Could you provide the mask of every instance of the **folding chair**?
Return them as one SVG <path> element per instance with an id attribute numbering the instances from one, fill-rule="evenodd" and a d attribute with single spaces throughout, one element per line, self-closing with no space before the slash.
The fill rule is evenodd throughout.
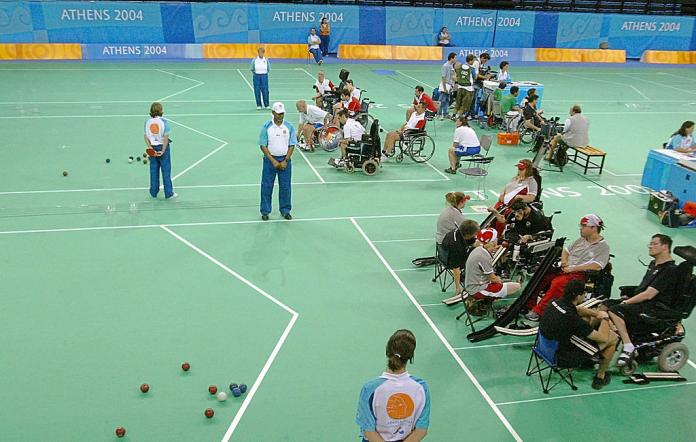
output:
<path id="1" fill-rule="evenodd" d="M 484 319 L 488 316 L 493 312 L 492 301 L 483 315 L 472 315 L 469 304 L 468 299 L 474 296 L 469 294 L 463 290 L 461 295 L 464 306 L 463 312 L 459 314 L 455 319 L 459 321 L 462 316 L 466 315 L 465 324 L 471 328 L 472 333 L 476 332 L 474 324 Z M 475 319 L 473 319 L 472 316 L 479 316 Z"/>
<path id="2" fill-rule="evenodd" d="M 547 395 L 550 390 L 563 381 L 570 386 L 573 391 L 579 389 L 574 383 L 572 376 L 572 368 L 563 368 L 557 365 L 557 359 L 556 354 L 559 347 L 559 341 L 551 340 L 544 337 L 542 333 L 538 331 L 534 345 L 532 349 L 528 366 L 526 373 L 527 377 L 538 373 L 543 392 Z M 557 373 L 560 378 L 553 386 L 549 386 L 553 373 Z M 541 373 L 545 371 L 549 371 L 545 378 Z M 534 360 L 535 367 L 531 368 Z"/>
<path id="3" fill-rule="evenodd" d="M 438 282 L 443 293 L 446 292 L 449 287 L 454 283 L 454 278 L 452 270 L 448 267 L 449 261 L 449 251 L 443 248 L 441 244 L 436 244 L 436 259 L 435 274 L 431 282 Z"/>
<path id="4" fill-rule="evenodd" d="M 492 137 L 489 135 L 482 135 L 480 139 L 481 154 L 474 155 L 470 157 L 464 157 L 460 159 L 460 161 L 469 163 L 470 167 L 461 169 L 458 171 L 466 176 L 479 177 L 477 193 L 482 194 L 484 199 L 488 198 L 486 190 L 485 180 L 489 173 L 488 169 L 495 157 L 488 156 L 490 148 L 492 144 Z"/>

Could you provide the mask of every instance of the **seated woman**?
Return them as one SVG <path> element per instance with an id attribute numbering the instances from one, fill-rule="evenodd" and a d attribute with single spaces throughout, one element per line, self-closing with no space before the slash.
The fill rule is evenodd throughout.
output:
<path id="1" fill-rule="evenodd" d="M 438 35 L 438 46 L 452 46 L 451 43 L 451 34 L 448 32 L 447 27 L 442 27 Z"/>
<path id="2" fill-rule="evenodd" d="M 316 32 L 316 28 L 311 28 L 310 33 L 307 40 L 308 48 L 309 52 L 313 55 L 315 62 L 320 65 L 323 63 L 322 56 L 320 48 L 321 40 L 319 36 Z"/>
<path id="3" fill-rule="evenodd" d="M 537 198 L 538 192 L 540 191 L 537 179 L 537 173 L 530 159 L 524 159 L 519 161 L 516 165 L 518 172 L 516 176 L 509 182 L 508 182 L 499 196 L 498 202 L 493 206 L 488 208 L 488 211 L 496 215 L 496 223 L 495 227 L 501 234 L 506 224 L 506 217 L 510 215 L 510 211 L 509 207 L 501 212 L 501 208 L 511 205 L 514 200 L 518 198 L 527 203 L 534 202 Z"/>
<path id="4" fill-rule="evenodd" d="M 460 167 L 459 158 L 463 156 L 472 156 L 480 153 L 480 142 L 474 130 L 469 126 L 467 117 L 461 114 L 455 121 L 455 126 L 454 137 L 452 146 L 448 151 L 450 166 L 445 172 L 451 174 L 456 174 L 457 169 Z"/>
<path id="5" fill-rule="evenodd" d="M 512 80 L 509 73 L 509 67 L 510 65 L 508 61 L 502 61 L 499 65 L 499 69 L 500 69 L 497 75 L 497 81 L 501 82 L 508 83 L 512 82 Z"/>
<path id="6" fill-rule="evenodd" d="M 682 153 L 689 153 L 696 152 L 696 143 L 693 138 L 694 122 L 692 121 L 685 121 L 681 126 L 679 130 L 672 135 L 665 147 L 667 149 L 672 149 Z"/>
<path id="7" fill-rule="evenodd" d="M 426 104 L 423 101 L 414 106 L 416 110 L 409 119 L 399 130 L 390 132 L 386 136 L 384 144 L 384 148 L 382 157 L 382 161 L 384 161 L 390 156 L 394 149 L 396 142 L 404 139 L 404 134 L 408 134 L 409 131 L 413 131 L 424 130 L 426 122 L 425 117 Z"/>
<path id="8" fill-rule="evenodd" d="M 461 282 L 461 271 L 466 265 L 469 255 L 476 243 L 477 234 L 480 230 L 479 224 L 475 221 L 466 219 L 460 223 L 459 227 L 451 230 L 443 237 L 441 247 L 448 253 L 447 266 L 452 272 L 455 288 L 455 295 L 441 301 L 447 305 L 453 305 L 461 301 L 461 295 L 462 291 Z"/>
<path id="9" fill-rule="evenodd" d="M 574 345 L 571 341 L 572 336 L 591 341 L 595 345 L 599 346 L 600 358 L 598 369 L 592 381 L 592 388 L 599 390 L 610 382 L 611 377 L 607 370 L 615 351 L 618 337 L 611 329 L 608 312 L 578 307 L 584 298 L 584 282 L 577 280 L 569 282 L 565 287 L 562 298 L 553 301 L 542 316 L 539 325 L 539 331 L 545 338 L 559 342 L 556 358 L 560 366 L 569 368 L 581 366 L 587 362 L 592 363 L 587 354 Z"/>
<path id="10" fill-rule="evenodd" d="M 445 197 L 447 204 L 439 216 L 437 222 L 437 228 L 435 237 L 437 244 L 441 244 L 444 237 L 447 233 L 456 228 L 466 219 L 461 212 L 467 202 L 471 197 L 462 192 L 450 192 L 445 195 Z"/>

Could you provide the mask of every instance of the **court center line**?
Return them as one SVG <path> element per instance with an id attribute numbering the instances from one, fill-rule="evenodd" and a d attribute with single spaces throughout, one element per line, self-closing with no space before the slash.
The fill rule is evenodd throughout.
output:
<path id="1" fill-rule="evenodd" d="M 311 78 L 313 79 L 311 80 L 317 81 L 315 77 L 304 68 L 299 68 L 299 69 Z"/>
<path id="2" fill-rule="evenodd" d="M 466 350 L 483 348 L 498 347 L 512 346 L 525 345 L 533 344 L 535 341 L 525 341 L 521 342 L 514 342 L 510 343 L 492 344 L 475 346 L 459 347 L 454 348 L 454 350 Z"/>
<path id="3" fill-rule="evenodd" d="M 248 86 L 252 92 L 254 92 L 254 88 L 250 82 L 247 79 L 240 69 L 236 69 L 236 70 Z"/>
<path id="4" fill-rule="evenodd" d="M 229 144 L 225 141 L 204 132 L 168 118 L 167 120 L 172 123 L 214 140 L 222 143 L 222 144 L 180 172 L 173 177 L 172 176 L 172 181 L 174 181 L 196 167 L 208 158 L 216 153 Z"/>
<path id="5" fill-rule="evenodd" d="M 319 173 L 315 167 L 312 164 L 302 150 L 298 146 L 296 149 L 300 154 L 304 160 L 317 177 L 323 185 L 324 184 L 326 183 L 324 179 Z"/>
<path id="6" fill-rule="evenodd" d="M 605 391 L 585 393 L 571 395 L 567 395 L 524 400 L 504 402 L 497 403 L 496 405 L 501 406 L 537 402 L 562 399 L 609 394 L 633 392 L 650 389 L 666 388 L 690 385 L 696 384 L 696 380 L 691 382 L 683 382 L 666 385 L 657 385 L 625 389 L 621 390 Z"/>
<path id="7" fill-rule="evenodd" d="M 436 88 L 435 87 L 426 83 L 425 83 L 418 79 L 406 74 L 399 70 L 396 70 L 395 72 L 401 75 L 411 79 L 422 85 L 426 86 L 432 89 Z"/>
<path id="8" fill-rule="evenodd" d="M 522 442 L 522 439 L 487 393 L 483 388 L 471 371 L 451 346 L 442 333 L 425 311 L 419 304 L 413 295 L 394 271 L 354 218 L 350 218 L 351 222 L 391 275 L 436 335 L 488 404 L 506 428 L 517 442 Z"/>
<path id="9" fill-rule="evenodd" d="M 161 98 L 155 101 L 164 101 L 169 98 L 182 94 L 188 91 L 203 85 L 205 83 L 201 81 L 177 74 L 161 69 L 155 69 L 155 71 L 162 73 L 179 78 L 194 82 L 194 85 L 185 89 L 171 94 Z"/>
<path id="10" fill-rule="evenodd" d="M 296 322 L 299 316 L 298 313 L 227 266 L 167 227 L 162 225 L 161 228 L 178 240 L 220 268 L 292 315 L 290 320 L 265 363 L 228 428 L 221 441 L 227 442 L 233 434 L 259 387 L 265 377 Z"/>
<path id="11" fill-rule="evenodd" d="M 174 97 L 189 91 L 198 87 L 202 86 L 204 83 L 201 82 L 192 86 L 177 92 L 155 100 L 161 102 L 165 101 L 169 98 Z"/>
<path id="12" fill-rule="evenodd" d="M 443 180 L 449 181 L 451 180 L 448 176 L 433 165 L 428 161 L 425 162 L 425 163 L 441 176 L 445 179 Z"/>

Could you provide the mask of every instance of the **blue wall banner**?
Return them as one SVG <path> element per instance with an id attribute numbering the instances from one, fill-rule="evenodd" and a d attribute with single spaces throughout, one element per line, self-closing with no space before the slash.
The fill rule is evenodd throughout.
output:
<path id="1" fill-rule="evenodd" d="M 185 44 L 82 44 L 83 59 L 90 59 L 112 60 L 125 59 L 131 60 L 136 59 L 173 59 L 196 58 L 202 58 L 202 52 L 199 45 L 193 44 L 189 45 Z"/>
<path id="2" fill-rule="evenodd" d="M 415 8 L 343 5 L 316 5 L 260 3 L 80 1 L 0 1 L 0 43 L 75 43 L 120 46 L 152 44 L 157 45 L 214 43 L 306 43 L 310 28 L 319 26 L 321 18 L 326 16 L 331 24 L 330 51 L 336 52 L 340 44 L 435 46 L 441 26 L 446 26 L 452 35 L 451 44 L 466 48 L 542 48 L 598 48 L 600 44 L 607 43 L 611 49 L 625 49 L 628 57 L 639 58 L 645 50 L 696 50 L 696 32 L 693 17 L 494 10 L 419 7 Z M 514 51 L 502 57 L 514 61 L 528 56 Z M 93 58 L 99 55 L 99 49 L 90 49 L 86 52 Z M 145 46 L 139 46 L 142 55 Z"/>
<path id="3" fill-rule="evenodd" d="M 522 61 L 534 61 L 536 54 L 534 48 L 502 48 L 480 47 L 443 47 L 443 60 L 446 60 L 449 52 L 455 52 L 459 60 L 463 62 L 468 54 L 473 54 L 478 57 L 485 52 L 492 56 L 489 64 L 494 70 L 498 71 L 498 66 L 501 61 L 515 62 Z"/>

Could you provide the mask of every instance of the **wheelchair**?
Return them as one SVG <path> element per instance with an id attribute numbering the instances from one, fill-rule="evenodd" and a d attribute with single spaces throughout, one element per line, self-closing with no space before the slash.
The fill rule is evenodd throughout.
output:
<path id="1" fill-rule="evenodd" d="M 693 269 L 696 264 L 696 249 L 692 246 L 674 247 L 674 254 L 686 260 L 678 265 L 677 274 L 680 283 L 675 285 L 679 289 L 673 296 L 673 304 L 654 316 L 642 315 L 643 322 L 637 330 L 629 330 L 629 334 L 636 350 L 627 364 L 620 368 L 621 373 L 629 376 L 634 374 L 640 362 L 650 362 L 656 358 L 659 369 L 664 372 L 675 372 L 681 369 L 687 362 L 689 358 L 689 349 L 683 341 L 686 335 L 681 322 L 688 318 L 696 305 L 696 277 L 693 273 Z M 632 287 L 621 287 L 626 290 Z"/>
<path id="2" fill-rule="evenodd" d="M 339 141 L 342 137 L 342 131 L 339 126 L 331 125 L 326 125 L 316 129 L 313 133 L 313 144 L 318 145 L 324 150 L 328 152 L 332 152 L 338 148 Z M 302 143 L 305 142 L 303 133 L 298 138 L 298 143 Z"/>
<path id="3" fill-rule="evenodd" d="M 353 118 L 359 123 L 367 130 L 371 127 L 375 120 L 375 119 L 369 112 L 369 108 L 372 101 L 367 97 L 362 99 L 361 104 L 361 109 Z"/>
<path id="4" fill-rule="evenodd" d="M 352 173 L 361 168 L 365 175 L 372 176 L 376 174 L 381 167 L 381 143 L 379 135 L 380 130 L 379 125 L 379 120 L 373 120 L 370 129 L 369 134 L 363 134 L 361 142 L 350 142 L 346 148 L 346 157 L 344 162 L 340 163 L 333 158 L 329 160 L 328 164 L 336 168 L 343 168 L 346 173 Z"/>
<path id="5" fill-rule="evenodd" d="M 395 157 L 396 162 L 402 162 L 405 156 L 410 157 L 415 163 L 424 163 L 431 159 L 435 150 L 435 142 L 427 133 L 424 129 L 422 130 L 408 130 L 403 133 L 401 138 L 396 144 L 395 149 L 391 151 L 389 157 Z M 397 148 L 399 152 L 396 154 Z"/>
<path id="6" fill-rule="evenodd" d="M 328 92 L 322 95 L 322 110 L 332 115 L 333 111 L 334 105 L 340 101 L 340 93 L 335 91 L 333 92 Z"/>

